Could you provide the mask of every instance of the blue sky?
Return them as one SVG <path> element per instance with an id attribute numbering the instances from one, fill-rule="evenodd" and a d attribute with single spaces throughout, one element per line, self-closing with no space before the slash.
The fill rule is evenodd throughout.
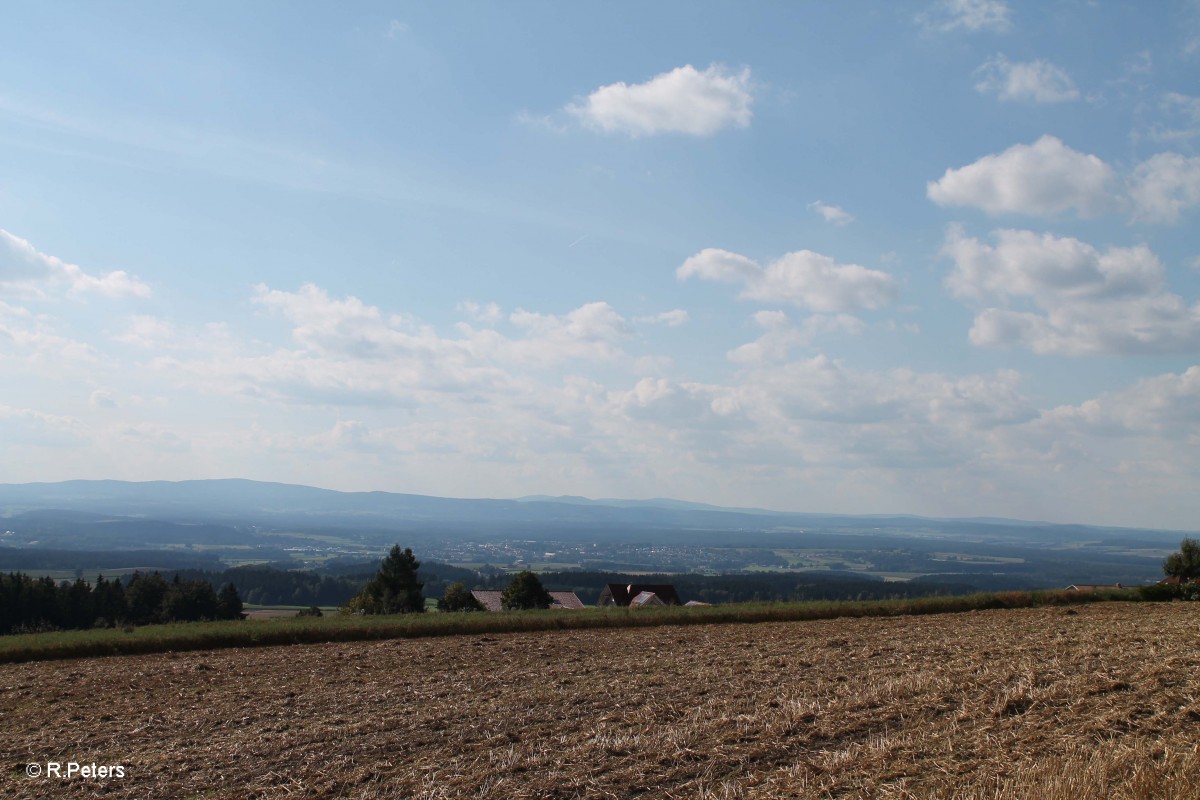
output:
<path id="1" fill-rule="evenodd" d="M 0 481 L 246 477 L 356 490 L 504 497 L 538 493 L 681 499 L 810 511 L 979 515 L 1196 529 L 1200 496 L 1200 3 L 926 1 L 909 3 L 8 3 L 0 40 Z"/>

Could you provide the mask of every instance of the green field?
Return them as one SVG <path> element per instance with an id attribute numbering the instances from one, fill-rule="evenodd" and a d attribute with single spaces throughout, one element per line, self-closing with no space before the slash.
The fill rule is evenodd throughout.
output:
<path id="1" fill-rule="evenodd" d="M 343 641 L 352 641 L 528 631 L 729 623 L 754 623 L 856 617 L 951 613 L 983 609 L 1079 604 L 1103 600 L 1139 600 L 1142 596 L 1136 589 L 1105 592 L 1084 593 L 1057 591 L 997 593 L 887 601 L 728 604 L 715 606 L 636 609 L 597 609 L 544 611 L 367 616 L 336 614 L 318 618 L 288 616 L 274 619 L 189 623 L 0 636 L 0 663 L 97 656 Z"/>

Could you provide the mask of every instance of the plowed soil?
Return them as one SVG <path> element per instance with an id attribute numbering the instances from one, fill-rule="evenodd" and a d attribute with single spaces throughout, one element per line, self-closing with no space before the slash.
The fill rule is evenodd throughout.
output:
<path id="1" fill-rule="evenodd" d="M 1099 798 L 1200 797 L 1200 606 L 1124 603 L 903 618 L 521 634 L 217 651 L 0 666 L 0 797 L 207 798 L 790 798 L 794 797 Z M 123 779 L 28 777 L 26 765 L 52 762 L 123 766 Z"/>

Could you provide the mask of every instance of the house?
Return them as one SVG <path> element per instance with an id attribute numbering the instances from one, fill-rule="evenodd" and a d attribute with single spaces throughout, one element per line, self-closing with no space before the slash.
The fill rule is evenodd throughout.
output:
<path id="1" fill-rule="evenodd" d="M 601 607 L 636 607 L 648 605 L 682 605 L 680 598 L 673 585 L 667 584 L 607 584 L 601 593 L 598 603 Z M 639 606 L 634 606 L 634 600 L 645 594 L 653 594 L 655 599 L 643 598 Z"/>
<path id="2" fill-rule="evenodd" d="M 1116 590 L 1126 588 L 1119 582 L 1112 585 L 1075 584 L 1073 584 L 1065 588 L 1069 591 L 1090 592 L 1101 590 Z"/>
<path id="3" fill-rule="evenodd" d="M 649 591 L 643 591 L 630 600 L 629 606 L 631 608 L 635 607 L 639 608 L 644 607 L 664 606 L 667 605 L 656 593 Z"/>
<path id="4" fill-rule="evenodd" d="M 584 605 L 574 592 L 560 591 L 549 591 L 548 594 L 552 597 L 551 609 L 584 609 Z M 487 611 L 499 612 L 504 610 L 502 606 L 502 591 L 490 590 L 473 590 L 472 594 Z"/>

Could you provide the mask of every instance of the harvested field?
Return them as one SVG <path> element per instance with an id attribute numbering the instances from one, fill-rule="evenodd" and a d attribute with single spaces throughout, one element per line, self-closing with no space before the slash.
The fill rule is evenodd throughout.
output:
<path id="1" fill-rule="evenodd" d="M 5 797 L 206 798 L 344 797 L 365 798 L 817 798 L 1179 798 L 1200 797 L 1200 608 L 1193 604 L 1106 603 L 1070 608 L 1000 610 L 935 616 L 470 636 L 121 657 L 0 666 L 0 795 Z M 49 761 L 124 765 L 126 777 L 101 780 L 26 777 L 26 764 Z"/>

